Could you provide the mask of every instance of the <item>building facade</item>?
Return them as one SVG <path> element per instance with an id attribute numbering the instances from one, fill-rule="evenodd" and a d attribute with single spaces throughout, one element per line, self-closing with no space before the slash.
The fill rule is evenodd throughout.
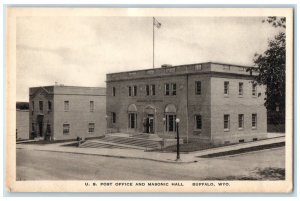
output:
<path id="1" fill-rule="evenodd" d="M 107 101 L 106 111 L 107 115 L 107 127 L 113 132 L 138 133 L 143 133 L 156 134 L 163 138 L 174 138 L 176 134 L 176 119 L 180 119 L 179 126 L 179 131 L 181 138 L 191 141 L 191 140 L 211 142 L 215 144 L 222 144 L 258 140 L 266 137 L 267 133 L 267 124 L 266 109 L 264 106 L 265 90 L 265 86 L 255 86 L 252 82 L 254 74 L 246 73 L 247 66 L 241 66 L 209 62 L 205 63 L 176 66 L 162 66 L 162 68 L 107 74 L 107 89 L 106 93 Z"/>
<path id="2" fill-rule="evenodd" d="M 36 87 L 28 89 L 30 93 L 29 112 L 30 120 L 29 124 L 30 136 L 31 139 L 36 138 L 48 140 L 53 140 L 76 139 L 77 137 L 86 138 L 90 138 L 104 135 L 106 127 L 105 121 L 105 114 L 106 96 L 105 88 L 91 87 L 81 87 L 56 85 L 54 86 Z"/>
<path id="3" fill-rule="evenodd" d="M 21 104 L 19 103 L 17 103 L 16 114 L 16 140 L 24 140 L 29 139 L 29 117 L 28 102 L 26 103 L 22 102 Z M 18 106 L 21 105 L 21 107 Z M 22 106 L 23 104 L 23 108 Z"/>

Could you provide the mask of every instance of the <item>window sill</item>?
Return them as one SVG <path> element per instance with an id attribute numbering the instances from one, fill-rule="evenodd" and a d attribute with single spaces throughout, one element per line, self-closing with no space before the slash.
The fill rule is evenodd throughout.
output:
<path id="1" fill-rule="evenodd" d="M 194 129 L 194 132 L 202 132 L 202 129 Z"/>
<path id="2" fill-rule="evenodd" d="M 252 130 L 256 130 L 258 128 L 256 127 L 252 127 Z"/>
<path id="3" fill-rule="evenodd" d="M 231 130 L 229 129 L 224 129 L 224 132 L 229 132 Z"/>
<path id="4" fill-rule="evenodd" d="M 240 98 L 241 98 L 245 97 L 242 95 L 237 96 Z"/>
<path id="5" fill-rule="evenodd" d="M 239 131 L 243 131 L 245 129 L 243 128 L 238 128 Z"/>
<path id="6" fill-rule="evenodd" d="M 229 95 L 225 94 L 224 93 L 224 98 L 229 98 Z"/>

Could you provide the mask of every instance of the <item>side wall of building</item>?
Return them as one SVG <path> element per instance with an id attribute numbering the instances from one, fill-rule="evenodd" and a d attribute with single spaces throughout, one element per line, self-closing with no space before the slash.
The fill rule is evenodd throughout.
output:
<path id="1" fill-rule="evenodd" d="M 54 97 L 54 140 L 72 139 L 76 139 L 78 137 L 87 138 L 92 137 L 103 136 L 105 132 L 106 124 L 105 113 L 106 97 L 97 95 L 75 95 L 56 94 Z M 63 124 L 69 124 L 70 126 L 69 133 L 63 134 Z M 89 124 L 94 122 L 94 132 L 89 132 Z M 69 110 L 65 111 L 64 102 L 69 100 Z M 90 112 L 90 101 L 94 101 L 94 110 Z"/>
<path id="2" fill-rule="evenodd" d="M 27 110 L 17 110 L 16 113 L 16 118 L 17 140 L 24 139 L 29 139 L 29 111 Z"/>
<path id="3" fill-rule="evenodd" d="M 236 77 L 211 77 L 211 86 L 215 86 L 211 90 L 211 127 L 212 125 L 211 134 L 212 140 L 215 144 L 226 143 L 235 143 L 240 141 L 252 141 L 258 139 L 266 138 L 267 133 L 266 110 L 264 103 L 265 93 L 264 95 L 265 87 L 263 86 L 257 86 L 257 92 L 255 96 L 252 95 L 252 84 L 250 79 L 243 79 Z M 243 128 L 239 128 L 238 123 L 238 114 L 244 114 Z M 229 129 L 224 129 L 224 115 L 229 115 Z M 252 128 L 252 114 L 257 114 L 257 124 L 256 128 Z M 229 82 L 229 95 L 224 95 L 224 81 Z M 243 83 L 243 96 L 239 95 L 239 83 Z"/>
<path id="4" fill-rule="evenodd" d="M 188 94 L 189 92 L 188 100 L 189 104 L 188 105 L 189 122 L 188 126 L 189 130 L 189 139 L 190 141 L 195 140 L 210 140 L 211 128 L 211 106 L 210 108 L 211 100 L 211 88 L 210 75 L 203 75 L 199 74 L 197 75 L 189 75 Z M 196 115 L 201 115 L 202 123 L 202 129 L 197 129 L 196 126 Z M 196 94 L 196 82 L 200 82 L 199 81 L 201 82 L 201 94 Z"/>

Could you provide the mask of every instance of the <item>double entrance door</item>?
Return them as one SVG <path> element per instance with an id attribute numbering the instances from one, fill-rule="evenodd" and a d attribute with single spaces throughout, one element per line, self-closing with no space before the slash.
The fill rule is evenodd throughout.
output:
<path id="1" fill-rule="evenodd" d="M 145 131 L 146 133 L 150 133 L 153 134 L 154 132 L 154 115 L 152 114 L 148 114 L 145 121 L 146 121 L 145 124 Z"/>

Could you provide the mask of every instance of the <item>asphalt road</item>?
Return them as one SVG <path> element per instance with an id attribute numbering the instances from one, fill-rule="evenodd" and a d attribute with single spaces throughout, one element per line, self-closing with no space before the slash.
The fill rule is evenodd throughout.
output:
<path id="1" fill-rule="evenodd" d="M 22 149 L 17 149 L 17 180 L 128 180 L 204 180 L 210 178 L 216 178 L 220 179 L 228 177 L 253 175 L 255 170 L 271 167 L 276 168 L 284 168 L 285 164 L 284 147 L 274 149 L 261 151 L 235 156 L 229 156 L 217 158 L 203 159 L 199 159 L 198 163 L 182 164 L 167 163 L 136 159 L 128 159 L 67 153 L 63 153 L 40 151 L 33 151 Z"/>

